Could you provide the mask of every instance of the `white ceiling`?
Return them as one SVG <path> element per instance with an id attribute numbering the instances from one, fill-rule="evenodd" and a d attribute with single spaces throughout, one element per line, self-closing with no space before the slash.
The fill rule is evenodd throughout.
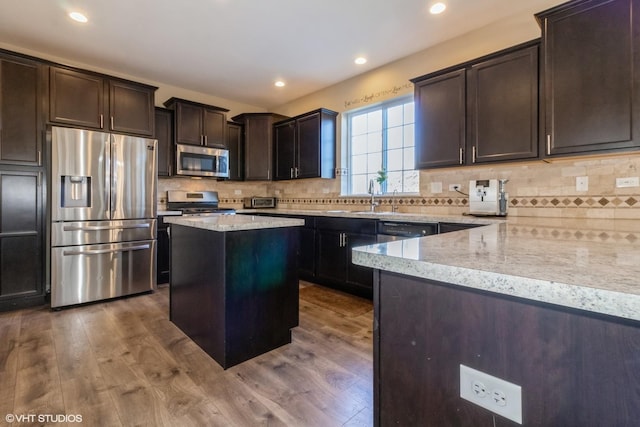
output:
<path id="1" fill-rule="evenodd" d="M 475 29 L 526 11 L 540 11 L 563 2 L 556 0 L 445 0 L 449 6 L 442 15 L 432 16 L 427 9 L 435 0 L 74 0 L 0 0 L 0 43 L 116 72 L 265 108 L 274 107 Z M 90 20 L 87 24 L 78 24 L 66 16 L 72 9 L 84 12 Z M 357 66 L 352 62 L 357 55 L 365 55 L 370 60 L 365 66 Z M 282 79 L 288 83 L 285 88 L 274 88 L 275 79 Z"/>

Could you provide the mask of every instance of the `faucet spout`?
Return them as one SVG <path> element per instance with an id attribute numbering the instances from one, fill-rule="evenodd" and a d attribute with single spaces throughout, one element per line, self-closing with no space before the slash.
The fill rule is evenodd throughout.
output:
<path id="1" fill-rule="evenodd" d="M 369 182 L 368 192 L 371 196 L 370 204 L 370 208 L 371 212 L 375 212 L 375 208 L 379 203 L 375 201 L 375 200 L 374 182 L 372 178 Z"/>

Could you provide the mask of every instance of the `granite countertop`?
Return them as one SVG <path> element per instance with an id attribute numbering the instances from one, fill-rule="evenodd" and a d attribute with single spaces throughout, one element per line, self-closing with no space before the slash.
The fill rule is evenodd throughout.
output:
<path id="1" fill-rule="evenodd" d="M 418 214 L 404 213 L 380 212 L 341 210 L 320 210 L 280 209 L 240 209 L 236 211 L 239 214 L 259 213 L 264 214 L 287 215 L 317 216 L 368 219 L 376 219 L 388 221 L 431 223 L 449 222 L 469 224 L 480 224 L 482 225 L 505 222 L 505 218 L 489 217 L 477 217 L 466 215 L 440 215 Z"/>
<path id="2" fill-rule="evenodd" d="M 500 223 L 449 233 L 353 248 L 353 263 L 360 265 L 403 274 L 487 291 L 640 321 L 640 221 L 626 220 L 599 220 L 556 218 L 534 218 L 514 217 Z"/>
<path id="3" fill-rule="evenodd" d="M 280 218 L 263 216 L 241 215 L 221 215 L 217 216 L 169 216 L 164 218 L 164 222 L 184 226 L 213 231 L 224 232 L 259 229 L 304 226 L 304 220 L 300 219 Z"/>

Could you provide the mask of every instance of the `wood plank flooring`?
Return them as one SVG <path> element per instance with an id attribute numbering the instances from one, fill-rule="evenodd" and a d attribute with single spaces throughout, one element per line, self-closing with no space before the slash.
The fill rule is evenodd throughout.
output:
<path id="1" fill-rule="evenodd" d="M 372 333 L 373 309 L 370 302 L 325 288 L 322 302 L 306 297 L 300 300 L 300 326 L 294 329 L 292 343 L 224 371 L 221 367 L 168 320 L 169 288 L 163 287 L 154 293 L 68 309 L 56 312 L 47 307 L 0 313 L 0 425 L 173 426 L 371 426 L 373 422 L 372 371 Z M 6 414 L 52 414 L 81 415 L 83 423 L 6 423 Z M 341 302 L 339 311 L 332 310 L 326 302 L 332 292 Z M 363 304 L 371 306 L 363 315 Z M 349 309 L 349 300 L 353 301 L 353 313 Z M 301 282 L 301 287 L 317 285 Z"/>

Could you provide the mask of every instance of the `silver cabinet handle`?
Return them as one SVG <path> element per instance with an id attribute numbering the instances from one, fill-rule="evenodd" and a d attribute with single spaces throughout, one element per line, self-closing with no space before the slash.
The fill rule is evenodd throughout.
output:
<path id="1" fill-rule="evenodd" d="M 547 153 L 545 154 L 550 155 L 551 153 L 550 154 L 551 148 L 551 135 L 549 134 L 548 133 L 546 137 L 547 141 L 546 140 Z"/>
<path id="2" fill-rule="evenodd" d="M 100 122 L 100 128 L 103 128 L 104 126 L 104 118 L 103 114 L 100 114 L 99 118 Z"/>
<path id="3" fill-rule="evenodd" d="M 298 178 L 299 174 L 299 168 L 297 167 L 295 167 L 295 178 Z"/>
<path id="4" fill-rule="evenodd" d="M 66 256 L 89 255 L 98 255 L 110 253 L 115 253 L 132 251 L 141 250 L 145 250 L 150 248 L 149 243 L 144 245 L 134 246 L 124 248 L 112 249 L 91 250 L 81 251 L 83 250 L 71 251 L 63 251 L 63 255 Z"/>
<path id="5" fill-rule="evenodd" d="M 208 142 L 208 136 L 206 135 L 204 135 L 204 141 L 203 145 L 207 146 Z"/>
<path id="6" fill-rule="evenodd" d="M 459 164 L 462 165 L 463 163 L 463 148 L 460 148 L 459 151 Z"/>
<path id="7" fill-rule="evenodd" d="M 475 144 L 472 148 L 472 163 L 476 163 L 476 147 Z"/>
<path id="8" fill-rule="evenodd" d="M 110 124 L 111 130 L 114 130 L 114 118 L 112 115 L 110 118 Z"/>
<path id="9" fill-rule="evenodd" d="M 80 226 L 67 226 L 63 227 L 63 231 L 97 231 L 108 230 L 127 229 L 131 229 L 150 228 L 150 224 L 146 223 L 144 224 L 139 224 L 127 226 L 84 226 L 86 227 Z"/>
<path id="10" fill-rule="evenodd" d="M 294 172 L 293 168 L 290 168 L 290 178 L 293 178 Z"/>
<path id="11" fill-rule="evenodd" d="M 39 150 L 37 154 L 37 162 L 38 166 L 42 166 L 41 150 Z"/>

